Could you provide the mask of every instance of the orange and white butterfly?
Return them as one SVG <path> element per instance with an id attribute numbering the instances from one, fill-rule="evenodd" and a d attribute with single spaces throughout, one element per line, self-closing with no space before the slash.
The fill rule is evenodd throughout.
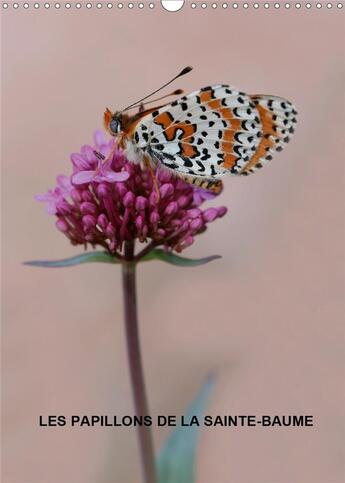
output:
<path id="1" fill-rule="evenodd" d="M 104 126 L 110 134 L 117 137 L 118 145 L 123 148 L 128 159 L 134 162 L 143 162 L 154 166 L 158 165 L 172 171 L 186 181 L 200 187 L 217 192 L 221 189 L 221 179 L 228 174 L 237 175 L 249 175 L 271 160 L 274 153 L 283 149 L 294 131 L 297 113 L 293 105 L 283 98 L 269 95 L 249 95 L 227 85 L 216 85 L 205 87 L 170 103 L 143 111 L 143 103 L 137 114 L 130 116 L 124 113 L 168 85 L 177 78 L 189 72 L 192 68 L 188 67 L 159 89 L 121 111 L 113 113 L 107 109 L 104 115 Z M 172 94 L 183 93 L 180 89 Z"/>

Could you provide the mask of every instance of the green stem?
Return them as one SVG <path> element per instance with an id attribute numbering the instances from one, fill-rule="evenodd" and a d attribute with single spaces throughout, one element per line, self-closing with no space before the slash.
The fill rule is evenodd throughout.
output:
<path id="1" fill-rule="evenodd" d="M 143 369 L 140 346 L 138 326 L 136 289 L 136 265 L 134 261 L 134 242 L 130 241 L 125 242 L 125 260 L 122 264 L 122 277 L 124 300 L 124 309 L 127 347 L 127 352 L 135 410 L 136 416 L 149 416 Z M 156 483 L 154 455 L 151 426 L 139 425 L 137 428 L 142 467 L 143 483 Z"/>

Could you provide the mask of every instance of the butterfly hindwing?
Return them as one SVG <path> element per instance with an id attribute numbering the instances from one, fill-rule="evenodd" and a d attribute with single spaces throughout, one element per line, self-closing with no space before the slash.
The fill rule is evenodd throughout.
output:
<path id="1" fill-rule="evenodd" d="M 262 138 L 255 154 L 240 174 L 247 175 L 253 173 L 271 160 L 276 151 L 282 151 L 285 146 L 289 141 L 291 136 L 294 132 L 297 121 L 296 117 L 297 112 L 292 104 L 288 101 L 280 97 L 265 95 L 253 95 L 251 97 L 254 102 L 259 113 L 262 126 Z"/>
<path id="2" fill-rule="evenodd" d="M 292 104 L 284 99 L 274 96 L 256 95 L 250 96 L 227 85 L 214 85 L 196 91 L 154 111 L 141 119 L 136 126 L 134 137 L 136 147 L 148 153 L 153 160 L 183 176 L 201 179 L 218 179 L 229 173 L 235 175 L 247 175 L 254 172 L 271 159 L 274 152 L 282 150 L 293 132 L 297 114 Z"/>
<path id="3" fill-rule="evenodd" d="M 150 155 L 158 160 L 167 167 L 179 173 L 184 173 L 194 176 L 219 178 L 230 172 L 234 174 L 239 173 L 254 154 L 260 141 L 261 129 L 261 123 L 253 100 L 245 94 L 225 85 L 217 85 L 204 88 L 180 99 L 162 108 L 143 118 L 136 128 L 138 135 L 138 147 L 147 150 Z"/>

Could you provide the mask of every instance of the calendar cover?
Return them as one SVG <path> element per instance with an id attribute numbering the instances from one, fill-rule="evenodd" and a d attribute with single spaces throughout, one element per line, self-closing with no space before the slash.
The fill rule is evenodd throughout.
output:
<path id="1" fill-rule="evenodd" d="M 248 1 L 102 1 L 8 1 L 1 3 L 2 43 L 1 65 L 2 107 L 2 479 L 3 483 L 342 483 L 344 472 L 344 167 L 344 2 Z"/>

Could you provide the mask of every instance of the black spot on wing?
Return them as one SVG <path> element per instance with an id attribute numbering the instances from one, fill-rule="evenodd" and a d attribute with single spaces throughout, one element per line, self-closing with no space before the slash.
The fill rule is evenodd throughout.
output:
<path id="1" fill-rule="evenodd" d="M 211 156 L 206 148 L 205 147 L 202 151 L 202 155 L 203 154 L 200 158 L 201 161 L 207 161 L 210 157 L 211 159 Z"/>
<path id="2" fill-rule="evenodd" d="M 181 156 L 181 158 L 183 161 L 183 165 L 188 168 L 192 168 L 193 166 L 193 162 L 188 158 L 184 156 Z"/>
<path id="3" fill-rule="evenodd" d="M 198 169 L 199 172 L 203 172 L 205 171 L 205 167 L 204 164 L 199 161 L 196 161 L 196 163 L 199 167 L 199 171 Z"/>
<path id="4" fill-rule="evenodd" d="M 153 159 L 165 164 L 171 168 L 175 168 L 176 170 L 179 166 L 175 161 L 175 157 L 172 155 L 168 153 L 164 153 L 156 151 L 151 148 L 147 150 L 148 153 Z"/>
<path id="5" fill-rule="evenodd" d="M 175 160 L 175 156 L 169 153 L 164 153 L 163 156 L 168 159 L 171 160 Z"/>

